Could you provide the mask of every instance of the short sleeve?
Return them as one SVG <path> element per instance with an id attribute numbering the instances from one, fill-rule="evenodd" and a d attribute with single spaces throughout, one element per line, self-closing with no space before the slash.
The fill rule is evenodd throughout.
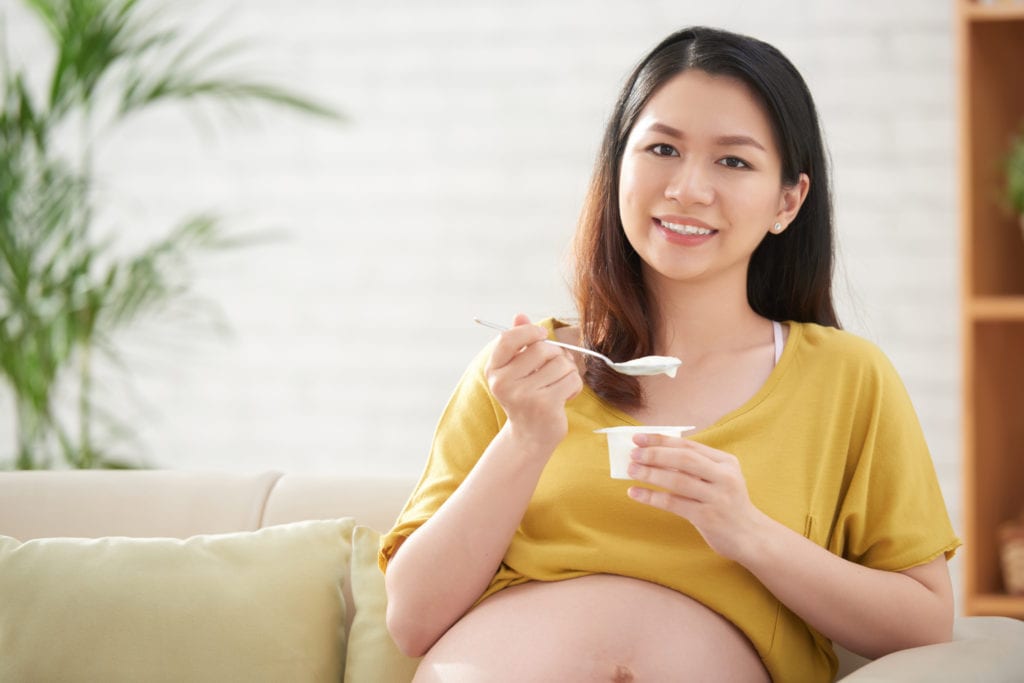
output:
<path id="1" fill-rule="evenodd" d="M 418 483 L 392 529 L 381 538 L 378 561 L 382 571 L 386 571 L 387 564 L 403 541 L 432 516 L 465 479 L 506 420 L 505 413 L 489 391 L 484 371 L 493 347 L 493 342 L 480 352 L 464 373 L 446 406 L 437 425 L 427 463 Z"/>
<path id="2" fill-rule="evenodd" d="M 856 400 L 857 425 L 854 432 L 858 437 L 850 443 L 852 472 L 839 508 L 829 550 L 849 560 L 877 569 L 900 571 L 926 563 L 942 555 L 951 558 L 960 543 L 954 532 L 922 428 L 905 387 L 889 360 L 879 350 L 863 373 Z"/>

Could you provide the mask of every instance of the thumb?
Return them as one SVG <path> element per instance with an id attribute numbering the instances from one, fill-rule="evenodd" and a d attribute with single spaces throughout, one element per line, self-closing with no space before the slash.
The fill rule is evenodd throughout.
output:
<path id="1" fill-rule="evenodd" d="M 513 326 L 517 326 L 530 324 L 531 322 L 528 316 L 522 313 L 519 313 L 514 316 Z"/>

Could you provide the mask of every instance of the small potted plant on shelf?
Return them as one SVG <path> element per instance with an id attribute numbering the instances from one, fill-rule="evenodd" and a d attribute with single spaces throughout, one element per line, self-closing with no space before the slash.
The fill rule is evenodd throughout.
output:
<path id="1" fill-rule="evenodd" d="M 1017 217 L 1024 237 L 1024 125 L 1021 130 L 1011 141 L 1005 167 L 1006 176 L 1005 197 L 1009 207 Z"/>
<path id="2" fill-rule="evenodd" d="M 1023 509 L 1017 520 L 1008 520 L 999 526 L 998 530 L 1000 545 L 1000 557 L 1005 588 L 1007 593 L 1018 595 L 1024 595 L 1024 511 Z"/>

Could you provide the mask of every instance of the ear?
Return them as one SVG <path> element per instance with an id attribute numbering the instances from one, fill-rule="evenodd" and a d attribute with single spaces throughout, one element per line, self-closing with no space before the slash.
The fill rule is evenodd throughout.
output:
<path id="1" fill-rule="evenodd" d="M 777 232 L 782 232 L 795 218 L 808 194 L 811 180 L 807 174 L 801 173 L 796 183 L 790 186 L 783 187 L 780 197 L 779 210 L 776 215 L 776 221 L 784 227 Z"/>

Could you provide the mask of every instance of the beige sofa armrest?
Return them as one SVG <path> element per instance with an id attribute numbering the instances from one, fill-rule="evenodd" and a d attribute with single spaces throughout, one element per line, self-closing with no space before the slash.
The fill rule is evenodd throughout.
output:
<path id="1" fill-rule="evenodd" d="M 966 681 L 984 683 L 1018 683 L 1024 679 L 1024 622 L 1005 617 L 957 617 L 955 625 L 953 642 L 899 651 L 873 661 L 840 679 L 844 683 L 962 683 Z"/>

